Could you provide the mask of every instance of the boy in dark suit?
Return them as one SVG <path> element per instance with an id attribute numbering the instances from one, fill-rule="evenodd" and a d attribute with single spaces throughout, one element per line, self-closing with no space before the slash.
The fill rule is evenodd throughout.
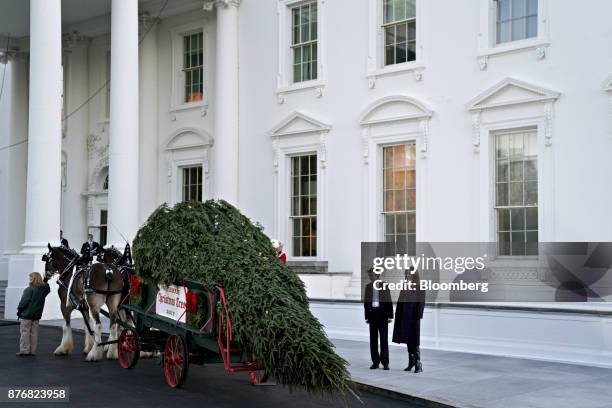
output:
<path id="1" fill-rule="evenodd" d="M 371 267 L 368 272 L 371 282 L 366 286 L 364 296 L 364 303 L 365 321 L 369 324 L 370 336 L 370 350 L 372 362 L 370 369 L 378 369 L 381 362 L 384 370 L 389 370 L 388 331 L 388 324 L 393 320 L 393 307 L 389 289 L 383 286 L 379 275 L 375 274 Z M 380 336 L 380 353 L 378 347 L 378 340 Z M 373 283 L 380 281 L 375 288 Z"/>

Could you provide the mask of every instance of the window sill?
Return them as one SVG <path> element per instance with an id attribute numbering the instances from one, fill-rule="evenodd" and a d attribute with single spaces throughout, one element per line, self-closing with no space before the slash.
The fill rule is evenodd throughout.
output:
<path id="1" fill-rule="evenodd" d="M 197 102 L 192 102 L 186 103 L 179 105 L 175 105 L 171 107 L 170 106 L 169 112 L 174 112 L 183 111 L 201 108 L 206 109 L 208 108 L 208 104 L 203 101 L 199 101 Z"/>
<path id="2" fill-rule="evenodd" d="M 366 76 L 370 84 L 370 88 L 374 88 L 375 83 L 376 79 L 384 77 L 393 75 L 397 75 L 409 73 L 414 73 L 416 81 L 422 81 L 422 73 L 425 69 L 425 64 L 420 61 L 419 60 L 398 64 L 390 65 L 379 69 L 373 70 L 368 72 Z"/>
<path id="3" fill-rule="evenodd" d="M 543 39 L 531 39 L 527 40 L 523 40 L 515 41 L 498 45 L 482 50 L 477 53 L 477 57 L 485 57 L 508 54 L 540 48 L 544 48 L 550 46 L 550 41 Z"/>
<path id="4" fill-rule="evenodd" d="M 288 94 L 298 92 L 303 90 L 307 90 L 314 89 L 317 97 L 322 97 L 322 90 L 325 86 L 324 82 L 320 80 L 311 80 L 313 81 L 308 81 L 297 83 L 292 84 L 288 86 L 277 88 L 276 93 L 279 97 Z M 319 89 L 321 91 L 315 91 Z M 319 96 L 317 92 L 321 94 Z"/>

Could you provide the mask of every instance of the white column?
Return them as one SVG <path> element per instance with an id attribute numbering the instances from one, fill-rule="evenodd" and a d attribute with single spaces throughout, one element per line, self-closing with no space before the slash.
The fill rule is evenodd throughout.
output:
<path id="1" fill-rule="evenodd" d="M 238 151 L 239 123 L 238 50 L 238 9 L 240 1 L 235 0 L 217 2 L 216 66 L 215 102 L 213 107 L 214 113 L 215 138 L 213 170 L 215 197 L 223 199 L 238 206 L 238 168 L 239 158 Z"/>
<path id="2" fill-rule="evenodd" d="M 158 201 L 157 193 L 158 179 L 158 111 L 157 106 L 158 100 L 157 91 L 158 87 L 157 54 L 157 21 L 148 16 L 142 15 L 140 27 L 142 33 L 147 33 L 140 46 L 140 110 L 139 115 L 140 125 L 139 152 L 140 156 L 139 171 L 139 222 L 144 223 L 153 210 L 157 207 Z"/>
<path id="3" fill-rule="evenodd" d="M 59 238 L 61 189 L 61 110 L 62 76 L 61 58 L 62 54 L 61 21 L 61 0 L 30 0 L 30 54 L 28 151 L 25 242 L 22 248 L 22 253 L 41 253 L 49 241 L 57 242 Z"/>
<path id="4" fill-rule="evenodd" d="M 111 73 L 110 116 L 109 167 L 108 216 L 108 244 L 123 245 L 122 235 L 131 242 L 138 230 L 138 138 L 139 126 L 138 105 L 139 101 L 138 88 L 138 0 L 113 0 L 111 14 Z"/>
<path id="5" fill-rule="evenodd" d="M 87 231 L 87 197 L 82 194 L 87 191 L 88 171 L 88 160 L 87 137 L 89 133 L 89 111 L 91 107 L 88 103 L 77 111 L 75 110 L 89 97 L 89 69 L 88 54 L 90 40 L 73 33 L 65 44 L 68 49 L 67 62 L 64 68 L 67 84 L 65 97 L 67 101 L 66 114 L 72 113 L 66 125 L 66 135 L 64 141 L 64 151 L 67 155 L 67 164 L 66 185 L 63 193 L 62 214 L 62 229 L 71 246 L 78 249 Z"/>

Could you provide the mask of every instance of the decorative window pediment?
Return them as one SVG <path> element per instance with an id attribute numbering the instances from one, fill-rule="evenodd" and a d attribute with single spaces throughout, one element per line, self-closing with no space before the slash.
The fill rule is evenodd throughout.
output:
<path id="1" fill-rule="evenodd" d="M 559 98 L 560 93 L 515 79 L 511 78 L 506 78 L 492 87 L 479 94 L 468 103 L 468 109 L 471 111 L 478 111 L 514 105 L 542 102 L 547 102 L 554 101 Z"/>
<path id="2" fill-rule="evenodd" d="M 412 120 L 427 119 L 432 116 L 433 112 L 421 103 L 407 96 L 390 96 L 379 100 L 367 108 L 361 117 L 360 122 L 362 126 L 407 120 Z"/>
<path id="3" fill-rule="evenodd" d="M 277 137 L 313 133 L 327 133 L 331 128 L 331 126 L 304 114 L 299 112 L 294 112 L 273 128 L 269 133 L 271 137 Z"/>
<path id="4" fill-rule="evenodd" d="M 168 142 L 166 144 L 166 150 L 175 150 L 209 146 L 213 144 L 213 139 L 208 133 L 203 130 L 195 128 L 182 128 L 171 135 Z"/>

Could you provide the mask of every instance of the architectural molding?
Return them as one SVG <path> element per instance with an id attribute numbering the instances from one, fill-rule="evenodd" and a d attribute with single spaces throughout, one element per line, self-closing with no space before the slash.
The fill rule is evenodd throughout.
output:
<path id="1" fill-rule="evenodd" d="M 361 115 L 359 122 L 361 126 L 363 126 L 408 120 L 430 119 L 433 113 L 427 106 L 413 98 L 401 95 L 393 95 L 382 98 L 368 106 Z"/>
<path id="2" fill-rule="evenodd" d="M 203 5 L 203 10 L 208 11 L 212 11 L 215 7 L 219 8 L 220 7 L 228 7 L 230 6 L 239 7 L 241 0 L 204 0 Z"/>
<path id="3" fill-rule="evenodd" d="M 606 80 L 604 83 L 603 88 L 610 96 L 610 112 L 612 115 L 612 75 L 610 75 Z"/>
<path id="4" fill-rule="evenodd" d="M 519 80 L 512 78 L 506 78 L 493 86 L 480 93 L 467 103 L 467 109 L 471 111 L 480 111 L 484 110 L 523 104 L 554 101 L 562 95 L 558 92 Z"/>
<path id="5" fill-rule="evenodd" d="M 480 149 L 480 131 L 481 111 L 476 112 L 472 113 L 472 132 L 473 140 L 472 138 L 473 149 L 474 153 L 479 153 Z"/>
<path id="6" fill-rule="evenodd" d="M 205 130 L 193 127 L 186 127 L 177 130 L 169 136 L 165 144 L 165 150 L 169 151 L 181 149 L 185 149 L 203 147 L 209 147 L 213 145 L 213 137 L 207 132 Z"/>
<path id="7" fill-rule="evenodd" d="M 268 132 L 270 136 L 275 138 L 296 135 L 314 133 L 325 133 L 331 130 L 332 126 L 298 111 L 294 111 L 288 116 L 275 126 L 272 130 Z"/>

